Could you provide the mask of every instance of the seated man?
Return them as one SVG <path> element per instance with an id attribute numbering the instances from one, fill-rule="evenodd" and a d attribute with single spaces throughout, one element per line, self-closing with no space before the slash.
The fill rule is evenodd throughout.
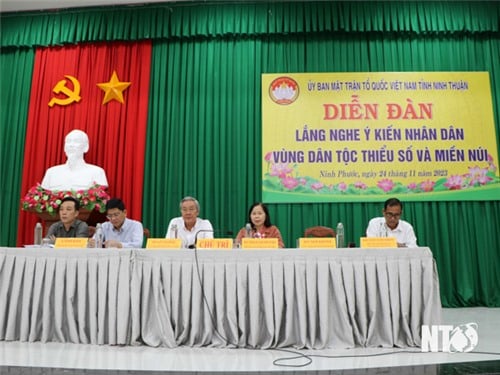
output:
<path id="1" fill-rule="evenodd" d="M 80 203 L 76 198 L 69 196 L 62 199 L 59 209 L 59 213 L 60 221 L 57 222 L 51 225 L 46 236 L 50 239 L 51 243 L 55 242 L 56 238 L 60 237 L 65 238 L 76 237 L 80 237 L 84 238 L 88 237 L 88 225 L 84 222 L 76 218 L 79 216 Z"/>
<path id="2" fill-rule="evenodd" d="M 378 217 L 370 220 L 366 233 L 366 237 L 395 237 L 399 247 L 417 247 L 417 240 L 412 225 L 405 221 L 400 219 L 402 213 L 403 205 L 397 198 L 390 198 L 385 202 L 383 212 L 384 217 Z"/>
<path id="3" fill-rule="evenodd" d="M 178 217 L 171 220 L 167 229 L 166 238 L 178 238 L 182 240 L 182 247 L 186 248 L 190 248 L 194 246 L 197 239 L 202 238 L 213 238 L 213 229 L 211 223 L 207 220 L 198 218 L 200 208 L 199 203 L 195 198 L 187 196 L 181 200 L 180 205 L 181 217 Z"/>
<path id="4" fill-rule="evenodd" d="M 142 224 L 138 221 L 126 218 L 127 212 L 124 204 L 122 200 L 118 198 L 111 198 L 106 204 L 107 217 L 109 221 L 102 224 L 102 230 L 104 238 L 104 247 L 109 248 L 142 248 L 143 240 L 144 233 Z M 95 236 L 89 240 L 89 247 L 95 247 Z"/>
<path id="5" fill-rule="evenodd" d="M 104 170 L 97 166 L 86 163 L 83 156 L 89 150 L 89 140 L 87 134 L 80 130 L 74 130 L 66 135 L 65 140 L 64 148 L 67 158 L 66 163 L 49 168 L 46 172 L 41 184 L 44 189 L 60 191 L 71 190 L 84 190 L 90 188 L 93 184 L 97 184 L 108 187 L 108 182 Z"/>

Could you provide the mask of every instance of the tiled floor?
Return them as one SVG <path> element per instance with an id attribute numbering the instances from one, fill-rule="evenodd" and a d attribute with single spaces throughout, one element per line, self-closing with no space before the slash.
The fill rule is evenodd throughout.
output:
<path id="1" fill-rule="evenodd" d="M 456 326 L 471 322 L 478 323 L 478 344 L 471 353 L 422 353 L 419 348 L 402 349 L 362 348 L 343 350 L 262 350 L 195 348 L 182 347 L 174 349 L 145 347 L 125 347 L 48 343 L 0 342 L 0 374 L 7 374 L 108 374 L 123 373 L 119 371 L 86 371 L 82 369 L 115 370 L 127 370 L 123 374 L 131 374 L 137 371 L 197 372 L 285 372 L 292 371 L 296 374 L 305 371 L 321 371 L 316 373 L 357 374 L 362 372 L 351 370 L 372 368 L 377 373 L 384 368 L 383 373 L 447 373 L 500 373 L 500 308 L 463 308 L 459 309 L 443 309 L 443 324 Z M 470 370 L 481 366 L 473 366 L 480 361 L 484 370 Z M 460 366 L 471 371 L 456 371 Z M 438 365 L 453 362 L 454 366 Z M 323 370 L 345 370 L 340 372 Z M 72 371 L 66 369 L 77 369 Z"/>

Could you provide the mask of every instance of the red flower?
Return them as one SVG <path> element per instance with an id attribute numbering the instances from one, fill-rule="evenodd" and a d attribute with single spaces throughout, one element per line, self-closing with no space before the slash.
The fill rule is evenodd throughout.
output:
<path id="1" fill-rule="evenodd" d="M 22 209 L 27 210 L 34 209 L 38 212 L 48 211 L 55 214 L 56 211 L 60 204 L 62 199 L 67 196 L 72 196 L 80 200 L 81 207 L 90 211 L 96 209 L 104 213 L 106 201 L 110 198 L 106 190 L 106 187 L 95 184 L 88 189 L 89 190 L 52 191 L 45 189 L 38 182 L 36 185 L 30 188 L 28 192 L 21 201 L 22 205 Z"/>

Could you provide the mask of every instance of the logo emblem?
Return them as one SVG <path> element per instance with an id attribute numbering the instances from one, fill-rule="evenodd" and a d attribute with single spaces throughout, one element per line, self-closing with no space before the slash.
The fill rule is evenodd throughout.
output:
<path id="1" fill-rule="evenodd" d="M 272 100 L 276 103 L 282 105 L 287 105 L 292 103 L 298 98 L 299 92 L 299 87 L 296 81 L 289 77 L 284 76 L 276 78 L 270 85 L 269 88 L 269 95 Z"/>
<path id="2" fill-rule="evenodd" d="M 115 100 L 123 104 L 124 102 L 123 93 L 131 84 L 131 82 L 124 82 L 120 81 L 115 70 L 113 72 L 112 76 L 109 82 L 102 83 L 98 83 L 97 86 L 105 92 L 105 95 L 102 103 L 103 105 L 107 103 L 112 100 Z"/>
<path id="3" fill-rule="evenodd" d="M 455 353 L 470 352 L 477 346 L 478 342 L 477 323 L 468 323 L 457 326 L 453 329 L 450 334 L 450 352 Z"/>
<path id="4" fill-rule="evenodd" d="M 75 77 L 68 75 L 63 76 L 68 79 L 72 82 L 73 86 L 73 90 L 72 90 L 66 86 L 67 80 L 64 79 L 59 81 L 55 86 L 52 91 L 56 94 L 62 94 L 66 95 L 66 98 L 61 98 L 53 97 L 48 104 L 50 108 L 57 104 L 63 106 L 69 105 L 74 102 L 78 102 L 81 100 L 80 93 L 80 83 Z"/>
<path id="5" fill-rule="evenodd" d="M 454 327 L 450 325 L 434 325 L 430 326 L 424 325 L 422 327 L 422 341 L 421 346 L 422 352 L 437 352 L 439 351 L 453 353 L 462 353 L 472 351 L 478 344 L 478 324 L 471 322 Z"/>

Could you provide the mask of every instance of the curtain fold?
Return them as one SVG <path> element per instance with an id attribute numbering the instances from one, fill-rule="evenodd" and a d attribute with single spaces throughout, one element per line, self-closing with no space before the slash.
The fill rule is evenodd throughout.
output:
<path id="1" fill-rule="evenodd" d="M 238 230 L 247 220 L 248 206 L 261 198 L 261 129 L 260 74 L 279 72 L 446 71 L 486 71 L 490 73 L 497 141 L 500 146 L 500 33 L 500 2 L 312 2 L 221 4 L 205 2 L 74 10 L 36 13 L 1 14 L 1 54 L 2 92 L 14 93 L 1 105 L 10 110 L 0 113 L 1 163 L 7 184 L 1 182 L 2 202 L 7 210 L 0 238 L 2 244 L 13 246 L 20 198 L 26 191 L 20 188 L 21 163 L 26 122 L 27 96 L 30 90 L 33 46 L 72 44 L 90 41 L 153 39 L 144 171 L 144 193 L 134 196 L 134 204 L 143 204 L 142 221 L 155 237 L 164 237 L 169 218 L 179 215 L 178 201 L 185 195 L 194 195 L 201 201 L 201 217 L 210 219 L 217 231 Z M 442 301 L 444 306 L 500 306 L 500 272 L 495 266 L 500 263 L 500 239 L 497 228 L 500 222 L 500 198 L 495 202 L 407 202 L 403 216 L 415 226 L 419 244 L 430 246 L 434 253 L 441 278 Z M 335 226 L 339 220 L 344 223 L 347 242 L 358 242 L 370 218 L 381 214 L 381 203 L 332 204 L 278 204 L 270 206 L 272 221 L 279 226 L 287 245 L 293 247 L 305 228 L 312 225 Z M 142 152 L 133 148 L 117 148 L 117 154 Z M 12 122 L 17 125 L 11 142 Z M 126 164 L 118 164 L 121 170 L 126 170 Z M 133 189 L 142 182 L 134 181 Z"/>
<path id="2" fill-rule="evenodd" d="M 12 246 L 16 243 L 17 225 L 21 205 L 19 198 L 22 193 L 21 188 L 21 172 L 22 168 L 26 133 L 26 123 L 28 115 L 29 95 L 31 84 L 34 50 L 30 49 L 15 49 L 17 50 L 4 51 L 0 53 L 0 136 L 0 204 L 2 211 L 0 218 L 0 244 L 8 244 Z"/>
<path id="3" fill-rule="evenodd" d="M 500 45 L 479 35 L 466 38 L 442 37 L 416 37 L 352 34 L 344 33 L 335 38 L 322 35 L 306 39 L 302 36 L 276 37 L 266 39 L 173 41 L 155 42 L 153 50 L 153 66 L 147 148 L 143 220 L 156 236 L 163 236 L 170 218 L 178 215 L 178 202 L 185 195 L 194 195 L 201 202 L 201 216 L 211 220 L 216 230 L 236 232 L 247 220 L 247 208 L 261 197 L 261 167 L 258 161 L 261 154 L 260 99 L 260 74 L 268 72 L 337 71 L 411 71 L 488 70 L 493 78 L 498 76 L 499 61 L 491 57 Z M 404 217 L 415 226 L 419 244 L 429 246 L 433 249 L 442 278 L 442 301 L 445 306 L 472 306 L 479 305 L 498 306 L 500 302 L 500 273 L 492 266 L 500 261 L 500 241 L 493 228 L 498 223 L 499 201 L 489 202 L 409 202 L 405 204 Z M 296 238 L 300 237 L 306 227 L 319 224 L 333 227 L 341 220 L 346 228 L 346 241 L 359 244 L 359 237 L 363 236 L 370 218 L 381 215 L 382 203 L 273 204 L 269 206 L 272 221 L 280 227 L 287 246 L 294 247 Z M 496 113 L 499 107 L 498 84 L 492 79 Z M 166 168 L 157 161 L 166 160 Z M 152 197 L 157 206 L 148 204 Z M 486 216 L 490 221 L 477 220 Z"/>
<path id="4" fill-rule="evenodd" d="M 138 43 L 108 43 L 46 48 L 37 50 L 33 70 L 33 76 L 23 165 L 21 191 L 25 194 L 31 186 L 41 182 L 47 168 L 67 162 L 64 150 L 64 138 L 73 129 L 83 130 L 89 136 L 89 150 L 85 155 L 86 162 L 100 166 L 106 171 L 110 195 L 124 199 L 128 216 L 140 220 L 142 216 L 142 208 L 141 204 L 144 167 L 144 153 L 149 89 L 151 44 L 148 40 Z M 80 84 L 80 101 L 65 105 L 47 105 L 54 98 L 67 98 L 53 94 L 52 90 L 57 83 L 70 76 Z M 109 82 L 114 71 L 120 81 L 132 83 L 123 94 L 123 104 L 116 100 L 103 103 L 104 93 L 96 84 Z M 19 219 L 18 230 L 18 245 L 31 244 L 33 240 L 33 228 L 37 219 L 32 213 L 22 212 Z M 67 91 L 75 90 L 75 84 L 66 83 Z"/>
<path id="5" fill-rule="evenodd" d="M 423 3 L 415 1 L 337 1 L 333 2 L 317 1 L 313 2 L 251 2 L 228 4 L 209 2 L 162 3 L 143 6 L 130 6 L 72 9 L 55 12 L 33 13 L 27 12 L 2 14 L 1 31 L 1 47 L 43 46 L 82 42 L 126 40 L 235 36 L 261 36 L 277 34 L 348 32 L 399 32 L 429 35 L 437 32 L 465 34 L 499 32 L 500 7 L 495 1 L 462 2 L 430 1 Z M 23 32 L 19 32 L 19 24 L 25 25 Z"/>

